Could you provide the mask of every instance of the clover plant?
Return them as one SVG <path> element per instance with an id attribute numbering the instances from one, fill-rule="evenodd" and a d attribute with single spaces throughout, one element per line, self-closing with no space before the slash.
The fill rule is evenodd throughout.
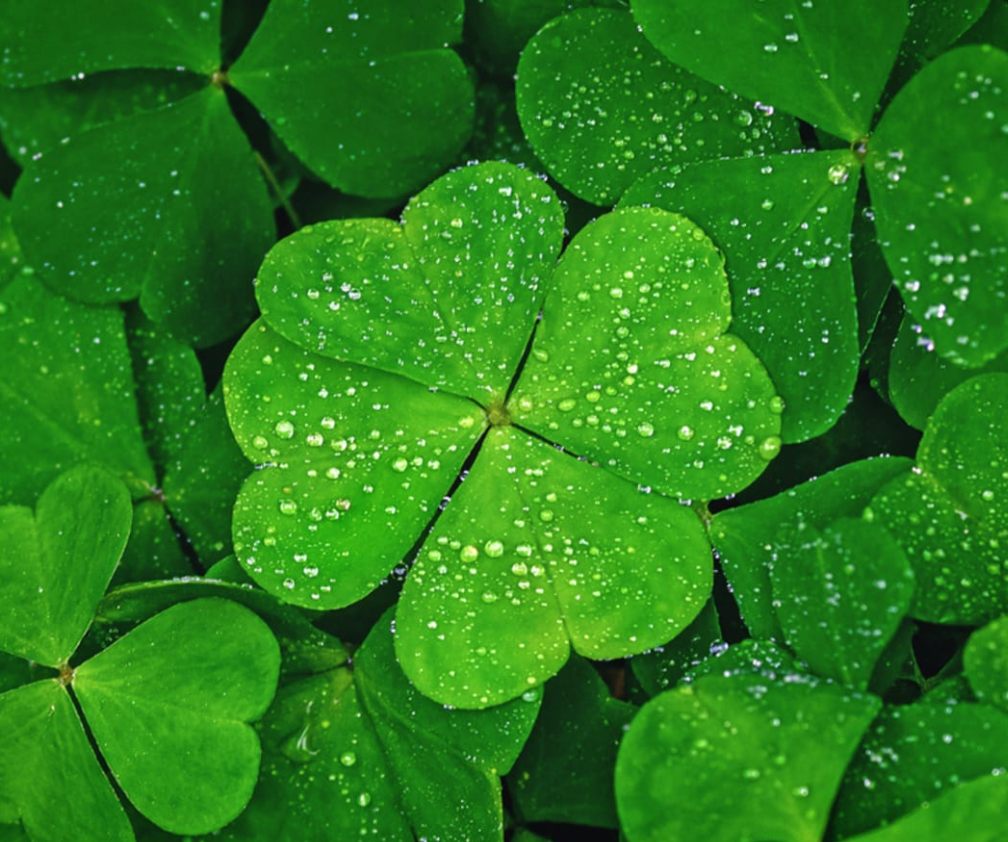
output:
<path id="1" fill-rule="evenodd" d="M 355 839 L 439 842 L 1002 842 L 1008 795 L 1008 1 L 995 0 L 228 0 L 6 0 L 0 6 L 0 842 L 328 842 Z"/>

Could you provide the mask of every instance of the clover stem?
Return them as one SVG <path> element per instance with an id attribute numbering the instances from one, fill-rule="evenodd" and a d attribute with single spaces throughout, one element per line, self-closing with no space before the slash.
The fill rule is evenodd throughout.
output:
<path id="1" fill-rule="evenodd" d="M 75 676 L 75 671 L 67 661 L 58 666 L 58 680 L 61 686 L 67 686 L 72 684 Z"/>
<path id="2" fill-rule="evenodd" d="M 868 150 L 869 136 L 863 136 L 853 141 L 850 146 L 850 150 L 861 163 L 865 160 Z"/>
<path id="3" fill-rule="evenodd" d="M 213 86 L 219 88 L 223 88 L 230 84 L 230 82 L 226 71 L 219 69 L 213 72 L 210 77 L 210 81 Z"/>
<path id="4" fill-rule="evenodd" d="M 504 399 L 499 397 L 492 400 L 486 410 L 486 414 L 489 421 L 492 426 L 508 426 L 511 422 L 511 417 Z"/>
<path id="5" fill-rule="evenodd" d="M 266 179 L 295 229 L 300 229 L 303 224 L 297 212 L 291 204 L 289 198 L 280 186 L 279 182 L 265 158 L 255 149 L 254 155 L 257 162 Z"/>

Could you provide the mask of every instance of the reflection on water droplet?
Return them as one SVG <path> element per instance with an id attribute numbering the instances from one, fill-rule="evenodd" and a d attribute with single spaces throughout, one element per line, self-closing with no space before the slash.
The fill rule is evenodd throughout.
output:
<path id="1" fill-rule="evenodd" d="M 780 451 L 782 443 L 780 438 L 776 436 L 770 436 L 763 440 L 759 446 L 759 455 L 764 459 L 768 461 L 776 457 Z"/>
<path id="2" fill-rule="evenodd" d="M 276 423 L 274 430 L 279 437 L 285 439 L 290 439 L 294 436 L 295 430 L 293 423 L 287 420 L 283 420 Z"/>
<path id="3" fill-rule="evenodd" d="M 637 430 L 638 434 L 646 438 L 653 436 L 655 431 L 654 426 L 648 422 L 642 422 L 638 425 Z"/>

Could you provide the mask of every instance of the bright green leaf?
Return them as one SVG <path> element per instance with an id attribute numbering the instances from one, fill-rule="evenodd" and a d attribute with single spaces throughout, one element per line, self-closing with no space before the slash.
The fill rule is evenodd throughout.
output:
<path id="1" fill-rule="evenodd" d="M 154 471 L 143 444 L 135 401 L 131 363 L 126 345 L 122 315 L 117 309 L 84 306 L 58 297 L 45 290 L 32 275 L 23 274 L 0 295 L 0 350 L 5 376 L 0 381 L 0 425 L 11 453 L 32 454 L 32 458 L 6 460 L 0 475 L 0 500 L 29 503 L 62 471 L 82 462 L 101 464 L 122 478 L 135 496 L 146 495 L 155 485 Z"/>
<path id="2" fill-rule="evenodd" d="M 656 168 L 724 157 L 758 154 L 795 147 L 800 143 L 792 120 L 726 92 L 667 61 L 644 39 L 628 12 L 614 9 L 582 9 L 550 21 L 530 41 L 523 53 L 517 71 L 517 107 L 523 128 L 535 152 L 558 181 L 582 199 L 611 206 L 634 180 Z"/>
<path id="3" fill-rule="evenodd" d="M 959 365 L 977 367 L 1008 347 L 1008 209 L 999 175 L 1008 156 L 1008 134 L 1002 129 L 1008 113 L 1005 98 L 1008 87 L 1008 54 L 988 46 L 959 48 L 930 63 L 901 90 L 884 114 L 868 146 L 866 173 L 877 215 L 876 222 L 880 244 L 908 310 L 921 325 L 939 355 Z"/>
<path id="4" fill-rule="evenodd" d="M 638 653 L 666 641 L 691 622 L 709 596 L 711 585 L 710 552 L 698 517 L 671 499 L 643 492 L 512 427 L 495 427 L 488 435 L 473 468 L 428 537 L 406 581 L 397 610 L 397 654 L 408 676 L 426 696 L 461 707 L 487 707 L 514 697 L 558 672 L 571 648 L 589 658 L 610 659 Z"/>
<path id="5" fill-rule="evenodd" d="M 787 642 L 794 652 L 809 665 L 811 672 L 865 690 L 877 661 L 897 629 L 910 604 L 914 588 L 913 571 L 898 543 L 880 525 L 850 516 L 835 521 L 821 530 L 806 528 L 798 533 L 790 550 L 777 555 L 770 571 L 776 613 Z"/>
<path id="6" fill-rule="evenodd" d="M 725 268 L 732 291 L 732 331 L 744 340 L 766 366 L 784 403 L 781 437 L 787 443 L 806 440 L 829 430 L 844 409 L 853 389 L 859 362 L 858 328 L 849 238 L 860 167 L 847 151 L 825 151 L 813 153 L 752 157 L 691 164 L 675 174 L 659 171 L 645 176 L 626 191 L 620 205 L 644 204 L 684 214 L 706 231 L 725 256 Z"/>
<path id="7" fill-rule="evenodd" d="M 794 534 L 803 524 L 821 530 L 838 518 L 858 516 L 871 500 L 872 495 L 886 482 L 906 471 L 910 463 L 901 458 L 876 458 L 850 464 L 770 498 L 718 513 L 710 525 L 711 540 L 719 554 L 727 577 L 749 630 L 755 637 L 783 639 L 772 601 L 770 571 L 780 546 L 780 534 Z"/>
<path id="8" fill-rule="evenodd" d="M 4 742 L 0 758 L 0 803 L 9 798 L 31 842 L 81 842 L 86 839 L 104 842 L 132 842 L 134 837 L 130 824 L 92 749 L 71 698 L 59 682 L 50 679 L 36 682 L 0 695 L 0 729 Z"/>
<path id="9" fill-rule="evenodd" d="M 743 489 L 763 471 L 780 449 L 780 400 L 762 364 L 744 342 L 729 332 L 731 300 L 721 255 L 699 227 L 683 217 L 656 209 L 628 208 L 604 215 L 581 231 L 569 246 L 556 271 L 530 355 L 510 402 L 517 423 L 632 480 L 678 498 L 708 500 Z"/>
<path id="10" fill-rule="evenodd" d="M 1008 617 L 1003 616 L 971 635 L 964 652 L 964 669 L 970 684 L 978 699 L 996 706 L 1008 713 Z"/>
<path id="11" fill-rule="evenodd" d="M 26 259 L 52 288 L 83 301 L 102 303 L 139 298 L 145 314 L 177 335 L 197 344 L 210 344 L 231 335 L 251 318 L 253 311 L 249 281 L 274 235 L 272 212 L 250 147 L 230 112 L 223 92 L 211 87 L 175 103 L 86 131 L 42 155 L 19 180 L 14 193 L 14 224 Z"/>
<path id="12" fill-rule="evenodd" d="M 853 0 L 797 3 L 792 0 L 765 0 L 757 5 L 748 0 L 632 0 L 633 13 L 648 39 L 673 62 L 714 83 L 772 105 L 850 142 L 868 134 L 876 105 L 895 60 L 907 22 L 907 0 Z"/>
<path id="13" fill-rule="evenodd" d="M 218 67 L 219 56 L 221 0 L 164 0 L 152 3 L 138 3 L 133 0 L 104 0 L 98 5 L 82 4 L 73 0 L 49 0 L 42 4 L 29 0 L 7 0 L 4 9 L 4 27 L 0 42 L 0 84 L 8 86 L 26 86 L 120 68 L 161 68 L 174 70 L 180 67 L 208 75 Z"/>
<path id="14" fill-rule="evenodd" d="M 932 701 L 926 699 L 912 704 L 885 708 L 869 730 L 846 772 L 836 803 L 832 829 L 842 838 L 891 822 L 965 781 L 1002 774 L 1008 751 L 1008 715 L 986 705 Z"/>
<path id="15" fill-rule="evenodd" d="M 228 73 L 233 84 L 254 103 L 285 144 L 326 181 L 344 191 L 364 196 L 397 197 L 419 186 L 452 163 L 472 132 L 473 89 L 463 62 L 447 45 L 461 38 L 462 0 L 427 0 L 421 8 L 408 0 L 389 0 L 363 8 L 347 0 L 336 3 L 305 3 L 298 0 L 272 0 L 251 42 Z"/>
<path id="16" fill-rule="evenodd" d="M 629 842 L 653 842 L 700 837 L 716 842 L 754 842 L 771 839 L 781 842 L 807 842 L 820 839 L 845 765 L 878 708 L 877 699 L 832 685 L 800 682 L 776 683 L 755 675 L 707 676 L 691 684 L 659 695 L 642 708 L 623 741 L 616 764 L 616 796 L 622 828 Z"/>
<path id="17" fill-rule="evenodd" d="M 103 470 L 82 466 L 65 473 L 51 483 L 39 498 L 35 511 L 21 506 L 0 507 L 0 629 L 0 646 L 2 650 L 55 668 L 67 662 L 86 632 L 126 544 L 131 522 L 130 496 L 121 482 Z"/>
<path id="18" fill-rule="evenodd" d="M 72 686 L 100 749 L 119 786 L 142 813 L 163 828 L 182 835 L 213 831 L 237 817 L 249 801 L 259 770 L 260 744 L 248 722 L 258 719 L 268 708 L 275 692 L 280 661 L 278 644 L 267 626 L 249 610 L 231 601 L 206 599 L 178 604 L 154 616 L 76 669 Z"/>
<path id="19" fill-rule="evenodd" d="M 535 726 L 509 778 L 513 799 L 520 815 L 525 822 L 549 821 L 616 828 L 617 822 L 612 776 L 618 746 L 635 711 L 632 705 L 611 697 L 605 684 L 589 663 L 576 656 L 545 686 L 543 705 Z"/>

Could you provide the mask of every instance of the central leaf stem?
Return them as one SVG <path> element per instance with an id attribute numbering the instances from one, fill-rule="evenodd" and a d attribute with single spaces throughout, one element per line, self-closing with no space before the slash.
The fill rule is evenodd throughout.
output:
<path id="1" fill-rule="evenodd" d="M 486 414 L 489 421 L 492 426 L 507 426 L 511 424 L 511 417 L 506 405 L 505 399 L 501 398 L 494 398 L 490 403 L 486 410 Z"/>

